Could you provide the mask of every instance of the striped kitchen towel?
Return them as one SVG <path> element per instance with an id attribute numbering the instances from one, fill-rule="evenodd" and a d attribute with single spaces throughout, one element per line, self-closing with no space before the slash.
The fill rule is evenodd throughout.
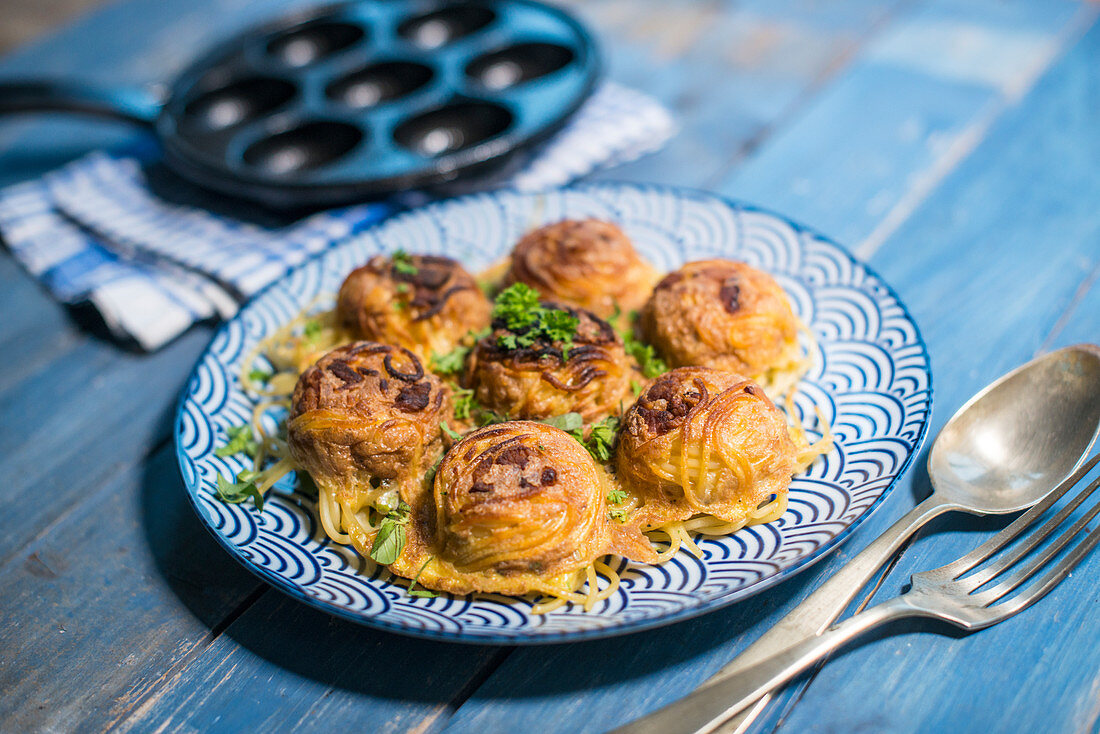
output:
<path id="1" fill-rule="evenodd" d="M 413 195 L 321 212 L 288 224 L 273 222 L 255 212 L 226 212 L 218 198 L 201 192 L 171 176 L 157 175 L 154 151 L 121 156 L 95 152 L 39 179 L 0 189 L 0 236 L 19 261 L 58 299 L 67 303 L 91 303 L 117 338 L 131 339 L 147 351 L 159 348 L 200 320 L 231 317 L 245 299 L 311 256 L 419 199 Z M 566 184 L 595 170 L 626 162 L 663 146 L 675 130 L 668 110 L 647 96 L 612 83 L 604 83 L 559 134 L 535 151 L 522 167 L 499 185 L 531 192 Z"/>

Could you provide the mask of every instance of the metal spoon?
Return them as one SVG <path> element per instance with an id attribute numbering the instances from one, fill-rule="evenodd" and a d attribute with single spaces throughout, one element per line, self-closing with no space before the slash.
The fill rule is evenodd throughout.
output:
<path id="1" fill-rule="evenodd" d="M 928 471 L 934 492 L 894 524 L 748 648 L 703 684 L 710 685 L 821 632 L 831 625 L 881 566 L 890 559 L 910 536 L 936 516 L 953 511 L 981 515 L 1020 512 L 1040 501 L 1079 465 L 1100 434 L 1100 345 L 1077 345 L 1052 352 L 1011 371 L 979 392 L 957 411 L 939 433 L 929 454 Z M 698 731 L 744 732 L 768 702 L 770 693 L 740 715 Z M 632 731 L 645 718 L 627 727 Z"/>

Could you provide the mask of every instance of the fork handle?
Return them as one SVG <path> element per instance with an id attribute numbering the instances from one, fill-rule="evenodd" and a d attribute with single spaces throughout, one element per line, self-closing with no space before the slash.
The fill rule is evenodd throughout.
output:
<path id="1" fill-rule="evenodd" d="M 893 620 L 913 616 L 922 616 L 923 612 L 911 605 L 904 595 L 892 598 L 855 616 L 817 636 L 808 638 L 783 651 L 714 683 L 706 684 L 691 694 L 643 718 L 615 730 L 612 734 L 667 734 L 671 732 L 705 732 L 746 708 L 763 694 L 789 681 L 815 663 L 865 632 Z"/>
<path id="2" fill-rule="evenodd" d="M 903 544 L 919 529 L 932 519 L 947 512 L 963 509 L 940 499 L 934 493 L 904 515 L 863 550 L 845 564 L 817 589 L 735 658 L 701 685 L 709 686 L 776 654 L 805 639 L 817 636 L 834 622 L 879 569 L 889 561 Z M 715 722 L 715 727 L 721 725 L 722 732 L 744 732 L 763 708 L 762 704 L 740 714 L 730 721 Z"/>

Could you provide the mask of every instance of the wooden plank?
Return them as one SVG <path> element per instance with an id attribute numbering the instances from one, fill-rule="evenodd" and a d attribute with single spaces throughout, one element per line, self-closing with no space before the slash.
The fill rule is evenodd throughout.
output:
<path id="1" fill-rule="evenodd" d="M 0 488 L 0 500 L 6 508 L 0 540 L 0 559 L 4 559 L 36 535 L 45 526 L 121 468 L 135 464 L 169 436 L 177 397 L 199 352 L 210 338 L 207 329 L 195 329 L 173 344 L 152 356 L 120 352 L 114 345 L 87 338 L 57 360 L 0 393 L 0 412 L 4 417 L 4 430 L 0 434 L 0 469 L 7 479 Z"/>
<path id="2" fill-rule="evenodd" d="M 214 651 L 196 660 L 181 677 L 168 683 L 163 690 L 150 697 L 155 704 L 144 705 L 134 720 L 139 728 L 164 723 L 167 719 L 150 718 L 144 708 L 169 709 L 175 712 L 170 725 L 194 726 L 206 723 L 225 712 L 227 699 L 218 691 L 196 694 L 196 685 L 201 692 L 208 688 L 207 682 L 222 680 L 222 671 L 233 669 L 247 679 L 254 675 L 280 681 L 279 685 L 252 694 L 263 699 L 262 709 L 287 720 L 295 720 L 303 706 L 326 705 L 334 711 L 360 711 L 365 704 L 363 699 L 338 687 L 334 690 L 288 684 L 261 661 L 227 648 L 224 658 Z M 775 44 L 768 58 L 755 69 L 747 58 L 735 59 L 745 67 L 739 78 L 741 84 L 751 86 L 753 73 L 758 75 L 757 85 L 776 87 L 778 83 L 771 80 L 786 74 L 791 78 L 790 87 L 784 87 L 787 101 L 770 107 L 760 101 L 759 116 L 782 114 L 787 103 L 810 86 L 818 72 L 814 64 L 805 61 L 800 69 L 794 69 L 788 51 L 801 43 L 804 47 L 817 29 L 805 28 L 776 33 L 784 42 Z M 844 24 L 835 15 L 824 40 L 819 41 L 819 54 L 832 64 L 835 56 L 842 53 L 864 32 L 867 23 L 880 15 L 876 12 L 868 13 L 864 2 L 862 12 L 850 11 Z M 242 630 L 241 635 L 258 635 L 269 626 L 265 612 L 258 607 L 245 613 L 232 628 Z M 678 74 L 666 74 L 666 81 L 656 83 L 671 88 L 686 81 L 695 84 L 698 76 L 683 73 L 692 66 L 685 62 Z M 662 34 L 651 18 L 643 30 L 655 36 L 641 38 L 639 43 L 671 43 L 667 34 Z M 760 605 L 776 604 L 775 598 L 784 598 L 799 586 L 788 586 L 785 590 L 776 592 L 756 603 Z M 680 655 L 681 642 L 677 634 L 661 633 L 668 636 L 669 652 L 674 657 Z M 293 702 L 275 694 L 284 685 L 294 685 L 296 693 Z M 719 630 L 723 625 L 723 618 L 717 617 L 705 622 Z M 749 19 L 743 22 L 755 30 L 765 21 Z M 614 3 L 604 3 L 593 10 L 596 14 L 614 7 Z M 693 172 L 692 184 L 699 185 L 703 182 L 700 172 Z M 757 134 L 760 120 L 741 134 Z M 632 17 L 630 28 L 638 33 L 636 24 L 643 15 Z M 710 34 L 711 44 L 721 37 L 721 29 Z M 233 696 L 238 690 L 229 682 L 218 684 L 228 686 Z M 698 25 L 695 32 L 705 33 L 709 30 L 705 25 Z M 695 49 L 694 53 L 700 58 L 709 52 Z M 775 28 L 781 23 L 778 17 L 770 21 Z M 807 583 L 813 576 L 808 576 L 801 583 Z M 304 653 L 295 647 L 296 656 Z M 666 174 L 673 170 L 666 164 Z M 737 130 L 728 134 L 736 138 Z M 286 663 L 293 667 L 301 663 Z M 691 30 L 680 26 L 685 33 Z M 697 673 L 685 671 L 694 677 Z M 788 18 L 787 24 L 796 22 Z"/>
<path id="3" fill-rule="evenodd" d="M 887 23 L 903 2 L 841 2 L 821 4 L 794 2 L 755 3 L 729 10 L 713 3 L 673 4 L 656 1 L 615 0 L 596 3 L 576 3 L 575 10 L 588 17 L 611 41 L 604 44 L 613 77 L 658 97 L 677 112 L 680 132 L 664 149 L 639 161 L 596 174 L 595 180 L 655 181 L 701 188 L 710 188 L 730 165 L 764 140 L 821 86 L 844 68 L 847 61 L 872 30 Z"/>
<path id="4" fill-rule="evenodd" d="M 396 636 L 339 620 L 270 590 L 237 621 L 174 678 L 143 699 L 120 725 L 122 731 L 192 732 L 197 731 L 332 731 L 334 727 L 375 732 L 429 731 L 440 727 L 470 684 L 481 679 L 508 650 L 499 648 L 445 644 Z"/>
<path id="5" fill-rule="evenodd" d="M 127 703 L 210 643 L 211 629 L 259 588 L 257 580 L 229 559 L 201 525 L 187 501 L 175 465 L 174 451 L 166 448 L 144 465 L 131 467 L 87 497 L 60 503 L 70 509 L 58 523 L 38 527 L 41 535 L 0 568 L 0 619 L 0 691 L 0 718 L 6 731 L 49 731 L 100 730 L 127 708 Z M 23 499 L 23 503 L 49 504 L 51 498 Z"/>
<path id="6" fill-rule="evenodd" d="M 804 589 L 779 598 L 782 587 L 732 609 L 661 632 L 615 641 L 559 649 L 515 652 L 457 713 L 447 730 L 457 732 L 532 727 L 554 731 L 599 731 L 618 724 L 690 690 L 804 595 Z M 886 125 L 904 120 L 907 115 L 926 114 L 944 130 L 961 130 L 1002 91 L 966 79 L 962 82 L 920 70 L 873 70 L 858 61 L 851 73 L 830 88 L 794 126 L 796 133 L 783 132 L 745 166 L 756 174 L 738 173 L 747 188 L 750 182 L 769 204 L 792 190 L 788 176 L 803 169 L 817 198 L 809 208 L 855 237 L 871 232 L 887 209 L 868 211 L 851 188 L 885 186 L 901 192 L 932 159 L 916 152 L 927 140 L 910 147 L 908 139 L 880 135 L 864 141 L 861 135 L 874 132 L 858 120 L 870 109 L 884 116 Z M 1025 359 L 1030 348 L 1010 350 L 1014 328 L 1005 312 L 1018 315 L 1010 293 L 992 281 L 994 272 L 1005 278 L 1004 268 L 984 268 L 973 286 L 975 293 L 995 292 L 982 325 L 989 338 L 999 338 L 1009 361 Z M 849 544 L 856 551 L 928 491 L 920 470 L 906 480 Z M 938 299 L 942 269 L 929 268 L 918 281 L 906 252 L 886 275 L 907 300 L 911 290 L 920 291 L 926 300 Z M 1059 276 L 1060 260 L 1035 273 L 1034 287 L 1043 289 L 1042 301 L 1053 309 L 1035 309 L 1048 329 L 1056 315 L 1058 297 L 1067 298 L 1078 285 Z M 860 155 L 864 144 L 876 145 L 874 158 L 889 164 L 871 169 L 868 185 L 859 166 L 833 167 L 812 162 L 814 150 L 834 163 L 846 155 Z M 961 243 L 947 244 L 930 234 L 921 243 L 919 257 L 929 264 L 951 259 Z M 926 333 L 960 334 L 957 325 L 917 315 Z M 839 555 L 823 563 L 819 573 L 826 573 L 844 558 Z M 845 700 L 854 711 L 866 711 L 855 695 Z M 1089 16 L 1078 16 L 1069 23 L 1087 23 Z M 962 270 L 959 277 L 975 278 L 973 270 Z M 803 135 L 813 137 L 813 145 L 796 140 Z M 939 352 L 933 350 L 933 361 L 939 374 Z M 945 309 L 943 314 L 957 317 L 958 309 Z M 992 174 L 994 180 L 1006 175 L 1003 169 Z M 989 250 L 974 249 L 975 258 Z M 944 380 L 937 375 L 937 393 Z"/>
<path id="7" fill-rule="evenodd" d="M 1091 203 L 1100 193 L 1094 167 L 1100 153 L 1095 131 L 1100 123 L 1100 75 L 1094 62 L 1100 47 L 1100 29 L 1093 29 L 1019 108 L 1007 115 L 975 153 L 884 247 L 877 260 L 888 276 L 913 284 L 910 305 L 925 325 L 938 376 L 937 426 L 980 385 L 1042 350 L 1083 341 L 1100 342 L 1100 291 L 1095 287 L 1100 266 L 1100 214 Z M 1097 692 L 1100 688 L 1100 650 L 1086 642 L 1100 637 L 1100 623 L 1094 614 L 1100 558 L 1092 557 L 1037 607 L 994 628 L 965 638 L 944 625 L 904 624 L 828 663 L 785 722 L 782 731 L 847 730 L 863 726 L 902 732 L 944 730 L 962 725 L 974 731 L 1095 731 L 1098 724 Z M 884 584 L 878 599 L 898 592 L 912 572 L 940 565 L 974 547 L 1004 521 L 960 517 L 940 522 L 913 545 Z M 946 268 L 944 252 L 955 252 Z"/>
<path id="8" fill-rule="evenodd" d="M 44 294 L 41 287 L 9 256 L 0 255 L 0 312 L 5 315 L 0 321 L 0 353 L 19 355 L 20 359 L 12 361 L 0 375 L 0 394 L 11 385 L 19 383 L 74 345 L 79 338 L 72 328 L 65 308 Z"/>
<path id="9" fill-rule="evenodd" d="M 341 630 L 331 633 L 320 628 L 332 622 L 268 591 L 256 608 L 237 621 L 211 648 L 201 647 L 208 631 L 200 625 L 190 625 L 176 636 L 157 633 L 133 642 L 142 662 L 137 675 L 114 677 L 93 654 L 115 650 L 98 638 L 86 638 L 81 658 L 59 656 L 56 666 L 51 656 L 73 652 L 48 641 L 44 626 L 38 629 L 27 659 L 46 661 L 42 675 L 33 678 L 41 692 L 30 686 L 18 689 L 31 700 L 49 695 L 52 706 L 60 684 L 84 674 L 80 683 L 91 725 L 134 713 L 134 719 L 121 722 L 140 730 L 160 723 L 193 728 L 250 726 L 263 713 L 269 723 L 346 721 L 369 727 L 390 716 L 404 729 L 418 723 L 427 728 L 439 728 L 451 704 L 466 695 L 459 680 L 473 669 L 481 675 L 497 658 L 473 656 L 475 664 L 462 667 L 474 648 L 416 645 L 407 640 Z M 758 629 L 798 597 L 814 577 L 805 575 L 744 607 L 656 633 L 648 650 L 633 638 L 524 653 L 537 664 L 508 664 L 485 691 L 481 704 L 499 707 L 496 715 L 472 719 L 488 729 L 551 724 L 567 731 L 585 705 L 595 703 L 596 721 L 608 721 L 606 711 L 633 709 L 635 700 L 656 706 L 662 695 L 678 695 L 720 665 L 742 641 L 729 631 Z M 129 595 L 134 593 L 131 576 L 106 578 L 94 554 L 108 545 L 86 534 L 112 531 L 118 503 L 135 502 L 133 488 L 91 495 L 50 532 L 65 539 L 65 555 L 85 561 L 81 578 L 26 602 L 28 610 L 36 603 L 51 604 L 57 596 L 78 597 L 83 608 L 104 627 L 103 636 L 118 636 L 134 627 L 143 632 L 146 618 L 118 614 L 117 606 L 92 596 L 91 584 L 106 580 Z M 429 661 L 431 676 L 418 692 L 386 682 L 361 682 L 360 677 L 392 662 L 394 652 Z M 21 712 L 27 728 L 69 728 L 77 721 L 74 703 L 58 715 Z M 186 542 L 177 547 L 174 568 L 188 582 L 176 581 L 182 587 L 201 584 L 205 565 L 191 568 Z M 704 155 L 667 161 L 644 178 L 672 178 Z M 148 483 L 156 486 L 176 478 L 171 462 L 162 461 L 152 468 Z M 225 599 L 209 608 L 204 618 L 220 632 L 221 621 L 234 605 Z M 187 612 L 169 605 L 161 624 L 181 625 L 189 619 Z M 158 607 L 172 596 L 152 577 L 151 605 Z M 140 372 L 130 367 L 127 376 L 114 384 L 120 395 L 140 380 Z M 712 639 L 724 639 L 723 654 L 704 660 Z M 104 439 L 83 446 L 107 455 L 116 449 Z M 81 532 L 70 523 L 78 517 L 105 526 Z M 199 552 L 200 560 L 217 567 L 229 565 L 224 555 L 207 557 Z M 161 542 L 173 542 L 181 536 L 166 524 Z M 894 515 L 912 500 L 896 492 Z M 302 631 L 302 645 L 290 647 L 296 637 L 284 630 Z M 74 382 L 61 383 L 70 396 L 79 394 Z M 95 483 L 78 475 L 77 484 L 86 491 Z M 174 656 L 172 643 L 186 646 L 184 654 Z M 103 26 L 101 37 L 110 37 L 118 30 Z M 35 487 L 48 487 L 49 477 L 40 477 Z M 103 374 L 111 373 L 115 365 L 102 362 Z M 357 656 L 351 649 L 359 644 L 367 650 Z M 573 710 L 565 703 L 568 698 L 579 699 Z M 126 558 L 130 571 L 143 568 Z M 412 705 L 403 707 L 398 700 L 413 698 Z M 57 383 L 39 382 L 40 387 L 53 387 Z M 35 612 L 47 619 L 42 605 Z M 714 114 L 711 125 L 722 121 Z M 267 685 L 251 686 L 254 679 Z M 334 659 L 333 671 L 325 663 Z M 0 574 L 9 574 L 11 563 Z"/>
<path id="10" fill-rule="evenodd" d="M 846 75 L 824 92 L 763 149 L 725 177 L 717 187 L 721 192 L 786 212 L 852 248 L 865 259 L 983 137 L 990 124 L 1027 89 L 1037 73 L 1048 66 L 1055 49 L 1062 48 L 1092 22 L 1097 9 L 1072 3 L 1041 3 L 1025 0 L 991 6 L 981 25 L 967 14 L 968 25 L 958 44 L 963 50 L 951 56 L 942 53 L 937 30 L 952 24 L 958 3 L 933 2 L 905 15 L 875 38 Z M 1010 47 L 1019 57 L 1013 66 L 1029 72 L 1014 85 L 980 70 L 1005 63 L 999 46 Z M 1005 29 L 1018 15 L 1031 19 L 1039 6 L 1048 12 L 1026 29 Z M 926 59 L 937 54 L 941 61 L 932 65 Z"/>

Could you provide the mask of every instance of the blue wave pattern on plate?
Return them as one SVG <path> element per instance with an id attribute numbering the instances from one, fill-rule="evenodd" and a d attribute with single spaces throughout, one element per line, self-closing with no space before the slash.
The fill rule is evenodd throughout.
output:
<path id="1" fill-rule="evenodd" d="M 836 545 L 884 497 L 920 445 L 931 407 L 930 362 L 917 328 L 887 284 L 835 244 L 779 216 L 702 193 L 651 186 L 599 185 L 534 195 L 503 192 L 462 198 L 398 216 L 311 261 L 265 291 L 220 330 L 197 366 L 182 399 L 177 422 L 177 448 L 185 484 L 199 514 L 223 545 L 249 568 L 279 588 L 326 611 L 370 625 L 414 635 L 479 642 L 531 643 L 604 636 L 665 624 L 732 603 L 795 573 Z M 347 273 L 377 252 L 442 253 L 456 258 L 475 271 L 498 261 L 532 227 L 565 218 L 594 217 L 618 222 L 644 256 L 664 271 L 688 261 L 717 256 L 740 259 L 774 274 L 814 336 L 813 363 L 795 399 L 796 411 L 812 426 L 817 409 L 833 428 L 837 447 L 791 483 L 789 510 L 776 522 L 700 542 L 706 557 L 699 560 L 684 550 L 660 567 L 615 561 L 623 579 L 619 591 L 589 614 L 573 606 L 542 616 L 531 615 L 529 601 L 492 596 L 413 598 L 351 550 L 328 541 L 315 518 L 313 501 L 297 492 L 293 474 L 271 491 L 262 514 L 249 505 L 223 505 L 212 492 L 219 474 L 228 477 L 244 468 L 236 457 L 217 458 L 212 449 L 226 442 L 226 428 L 247 421 L 253 405 L 236 380 L 241 362 L 257 342 L 318 299 L 330 301 Z"/>

